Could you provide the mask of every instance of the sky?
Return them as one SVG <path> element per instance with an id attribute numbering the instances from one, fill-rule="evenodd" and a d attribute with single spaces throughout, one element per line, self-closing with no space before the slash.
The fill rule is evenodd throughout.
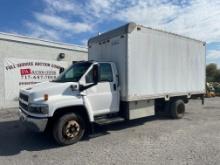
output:
<path id="1" fill-rule="evenodd" d="M 0 0 L 0 32 L 3 32 L 17 34 L 43 39 L 80 45 L 86 45 L 89 38 L 96 35 L 100 32 L 102 33 L 116 27 L 120 26 L 129 22 L 134 22 L 149 27 L 160 29 L 197 39 L 207 42 L 207 63 L 216 63 L 220 69 L 220 0 Z"/>

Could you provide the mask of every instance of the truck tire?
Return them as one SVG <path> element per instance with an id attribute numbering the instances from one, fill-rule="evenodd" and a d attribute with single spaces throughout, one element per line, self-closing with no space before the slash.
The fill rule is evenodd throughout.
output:
<path id="1" fill-rule="evenodd" d="M 83 119 L 78 114 L 72 113 L 67 113 L 69 114 L 65 114 L 56 120 L 53 129 L 53 136 L 56 142 L 61 145 L 68 145 L 73 144 L 77 142 L 84 136 L 85 130 L 85 123 Z"/>
<path id="2" fill-rule="evenodd" d="M 171 103 L 170 109 L 171 117 L 174 119 L 179 119 L 183 118 L 185 111 L 185 106 L 184 101 L 179 99 L 180 100 L 176 100 Z"/>

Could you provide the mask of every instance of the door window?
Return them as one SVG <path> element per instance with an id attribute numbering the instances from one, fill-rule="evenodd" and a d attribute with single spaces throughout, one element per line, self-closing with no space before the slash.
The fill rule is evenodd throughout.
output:
<path id="1" fill-rule="evenodd" d="M 100 66 L 100 81 L 103 82 L 112 82 L 113 81 L 113 77 L 111 64 L 105 63 L 101 63 Z"/>

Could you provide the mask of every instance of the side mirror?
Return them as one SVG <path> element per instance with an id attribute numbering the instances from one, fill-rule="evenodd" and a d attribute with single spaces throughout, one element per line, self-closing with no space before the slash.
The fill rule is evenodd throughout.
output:
<path id="1" fill-rule="evenodd" d="M 94 65 L 93 68 L 93 79 L 95 84 L 97 84 L 99 80 L 99 70 L 98 72 L 99 68 L 98 70 L 98 65 Z"/>
<path id="2" fill-rule="evenodd" d="M 59 69 L 59 73 L 60 75 L 63 71 L 64 72 L 65 69 L 62 67 Z"/>

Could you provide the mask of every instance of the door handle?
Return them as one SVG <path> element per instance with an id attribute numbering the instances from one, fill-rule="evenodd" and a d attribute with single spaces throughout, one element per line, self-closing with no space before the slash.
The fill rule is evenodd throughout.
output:
<path id="1" fill-rule="evenodd" d="M 113 87 L 114 91 L 116 91 L 116 84 L 114 82 Z"/>

